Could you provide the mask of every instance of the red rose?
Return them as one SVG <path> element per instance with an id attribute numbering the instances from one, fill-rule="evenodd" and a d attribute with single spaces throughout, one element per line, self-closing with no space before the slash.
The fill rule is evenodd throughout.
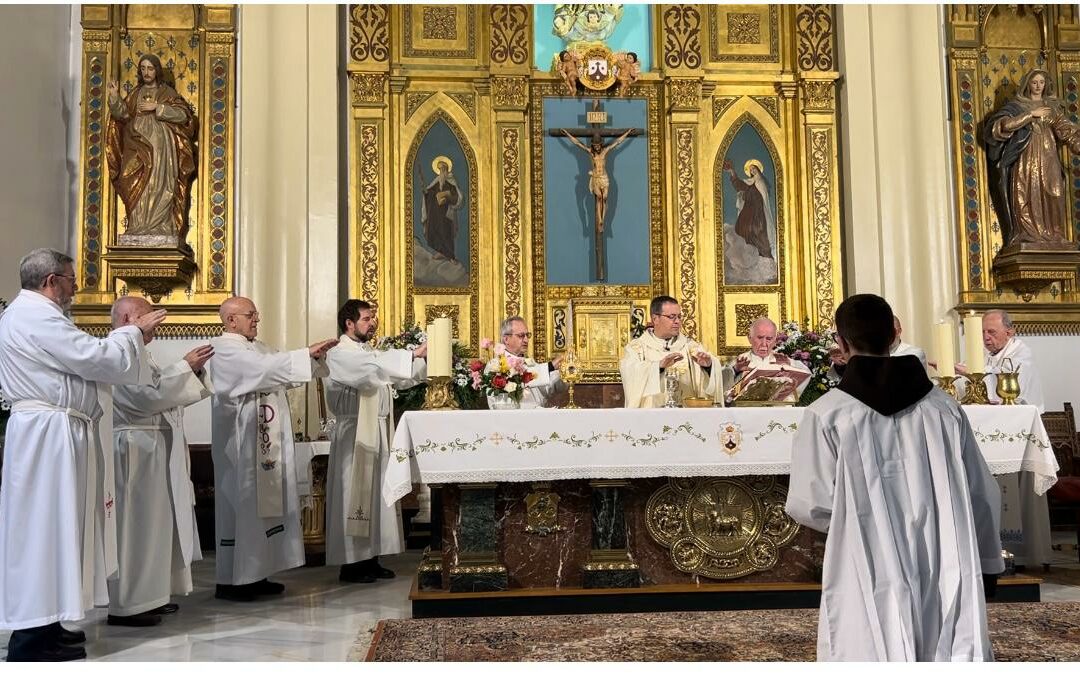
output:
<path id="1" fill-rule="evenodd" d="M 473 371 L 480 371 L 484 368 L 485 364 L 481 361 L 475 358 L 470 365 L 470 369 Z"/>
<path id="2" fill-rule="evenodd" d="M 530 371 L 525 371 L 522 375 L 522 380 L 523 384 L 527 384 L 536 378 L 534 373 Z"/>
<path id="3" fill-rule="evenodd" d="M 492 386 L 498 389 L 502 389 L 506 386 L 507 382 L 507 378 L 502 375 L 496 375 L 492 380 Z"/>

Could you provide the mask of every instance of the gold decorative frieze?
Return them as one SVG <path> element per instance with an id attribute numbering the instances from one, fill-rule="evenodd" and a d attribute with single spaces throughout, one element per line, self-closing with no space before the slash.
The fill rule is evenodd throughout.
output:
<path id="1" fill-rule="evenodd" d="M 751 96 L 752 99 L 764 108 L 778 125 L 780 124 L 780 116 L 779 101 L 776 96 Z"/>
<path id="2" fill-rule="evenodd" d="M 522 190 L 520 170 L 521 145 L 524 127 L 518 125 L 501 128 L 502 181 L 502 209 L 505 256 L 504 274 L 505 278 L 505 316 L 521 315 L 522 288 L 521 275 L 522 259 L 521 236 L 522 231 L 521 214 Z"/>
<path id="3" fill-rule="evenodd" d="M 671 5 L 664 10 L 662 18 L 663 24 L 663 62 L 666 68 L 673 69 L 680 68 L 695 69 L 701 66 L 702 61 L 701 38 L 701 14 L 695 5 Z"/>
<path id="4" fill-rule="evenodd" d="M 723 115 L 738 99 L 738 97 L 732 96 L 724 96 L 720 97 L 714 97 L 712 105 L 713 123 L 714 127 L 717 124 Z"/>
<path id="5" fill-rule="evenodd" d="M 423 323 L 428 323 L 435 318 L 451 318 L 452 336 L 456 340 L 460 337 L 459 326 L 460 306 L 456 304 L 426 304 L 424 307 L 424 316 Z"/>
<path id="6" fill-rule="evenodd" d="M 835 107 L 835 85 L 833 81 L 829 80 L 805 80 L 802 82 L 804 93 L 804 103 L 806 111 L 833 111 Z"/>
<path id="7" fill-rule="evenodd" d="M 214 324 L 176 323 L 164 322 L 155 331 L 155 338 L 160 339 L 207 340 L 221 335 L 223 327 L 220 323 Z M 86 324 L 80 321 L 79 324 L 82 329 L 93 337 L 106 337 L 113 329 L 111 323 Z"/>
<path id="8" fill-rule="evenodd" d="M 405 120 L 408 121 L 420 106 L 435 94 L 435 92 L 429 91 L 422 91 L 420 92 L 407 92 L 405 95 Z"/>
<path id="9" fill-rule="evenodd" d="M 668 100 L 669 108 L 673 110 L 696 110 L 700 107 L 701 95 L 701 80 L 693 78 L 668 78 Z"/>
<path id="10" fill-rule="evenodd" d="M 455 6 L 423 6 L 422 37 L 426 40 L 455 40 L 457 36 L 457 12 Z"/>
<path id="11" fill-rule="evenodd" d="M 476 100 L 476 95 L 472 93 L 451 92 L 447 95 L 456 102 L 468 116 L 475 125 L 477 113 Z"/>
<path id="12" fill-rule="evenodd" d="M 715 579 L 733 579 L 772 569 L 779 563 L 783 548 L 794 540 L 801 528 L 783 511 L 788 491 L 772 477 L 750 477 L 746 478 L 673 478 L 650 497 L 646 506 L 646 523 L 649 534 L 658 543 L 668 549 L 672 563 L 679 571 Z"/>
<path id="13" fill-rule="evenodd" d="M 735 330 L 737 335 L 742 336 L 749 336 L 749 332 L 752 324 L 757 318 L 769 316 L 769 305 L 765 303 L 742 304 L 734 303 L 735 319 Z"/>
<path id="14" fill-rule="evenodd" d="M 683 127 L 675 129 L 676 209 L 678 222 L 679 250 L 680 294 L 683 316 L 683 330 L 688 336 L 698 336 L 696 315 L 697 309 L 696 239 L 698 222 L 695 167 L 697 155 L 695 129 L 688 127 Z"/>
<path id="15" fill-rule="evenodd" d="M 833 6 L 825 4 L 797 5 L 796 17 L 797 53 L 799 69 L 806 71 L 833 71 L 835 67 L 834 49 Z"/>
<path id="16" fill-rule="evenodd" d="M 528 79 L 524 77 L 491 77 L 491 91 L 494 103 L 496 109 L 503 108 L 524 109 L 528 101 Z"/>
<path id="17" fill-rule="evenodd" d="M 474 59 L 477 55 L 477 37 L 479 18 L 479 5 L 458 4 L 446 5 L 399 5 L 395 10 L 402 13 L 403 55 L 409 58 Z"/>
<path id="18" fill-rule="evenodd" d="M 780 6 L 774 4 L 770 5 L 709 5 L 710 31 L 710 60 L 717 63 L 743 62 L 780 63 Z"/>
<path id="19" fill-rule="evenodd" d="M 368 62 L 383 63 L 389 60 L 390 55 L 389 4 L 356 4 L 349 7 L 349 57 L 356 62 Z"/>
<path id="20" fill-rule="evenodd" d="M 810 128 L 809 133 L 811 189 L 811 212 L 813 227 L 813 249 L 815 276 L 815 292 L 817 303 L 817 316 L 821 325 L 828 327 L 832 325 L 835 309 L 835 288 L 833 284 L 834 246 L 833 235 L 834 205 L 832 200 L 834 168 L 832 164 L 835 157 L 832 132 L 827 129 Z"/>
<path id="21" fill-rule="evenodd" d="M 490 6 L 490 23 L 491 27 L 490 44 L 490 58 L 493 65 L 504 65 L 523 66 L 528 63 L 530 51 L 530 38 L 529 29 L 530 7 L 522 4 L 498 4 Z"/>
<path id="22" fill-rule="evenodd" d="M 756 45 L 762 42 L 762 16 L 755 13 L 732 12 L 727 14 L 727 32 L 729 44 L 751 44 Z"/>
<path id="23" fill-rule="evenodd" d="M 383 73 L 351 72 L 349 76 L 352 84 L 352 105 L 357 106 L 363 106 L 369 104 L 384 104 L 387 75 Z"/>
<path id="24" fill-rule="evenodd" d="M 359 171 L 356 209 L 359 234 L 359 264 L 361 281 L 360 286 L 362 297 L 377 304 L 378 294 L 379 264 L 379 239 L 380 187 L 379 178 L 381 172 L 379 150 L 380 138 L 380 126 L 374 123 L 363 123 L 358 128 L 359 158 Z"/>

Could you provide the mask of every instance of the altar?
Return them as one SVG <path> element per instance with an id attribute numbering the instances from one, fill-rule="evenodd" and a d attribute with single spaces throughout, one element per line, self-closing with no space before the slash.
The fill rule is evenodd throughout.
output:
<path id="1" fill-rule="evenodd" d="M 410 492 L 414 483 L 427 483 L 433 490 L 433 541 L 419 568 L 413 595 L 414 615 L 580 611 L 614 611 L 657 606 L 705 608 L 721 606 L 784 607 L 817 605 L 825 536 L 800 527 L 784 514 L 792 440 L 805 408 L 764 408 L 556 410 L 407 412 L 398 424 L 383 485 L 385 499 L 391 504 Z M 964 406 L 981 450 L 994 475 L 1030 472 L 1035 493 L 1043 494 L 1056 480 L 1057 464 L 1037 409 L 1031 406 Z M 1021 576 L 1003 582 L 1003 594 L 1037 600 L 1037 580 Z M 512 599 L 527 597 L 531 610 Z"/>

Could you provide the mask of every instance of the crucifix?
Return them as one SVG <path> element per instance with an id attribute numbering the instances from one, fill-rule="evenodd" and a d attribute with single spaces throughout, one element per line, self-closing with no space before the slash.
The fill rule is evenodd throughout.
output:
<path id="1" fill-rule="evenodd" d="M 565 136 L 575 145 L 587 153 L 592 163 L 592 169 L 589 173 L 589 188 L 594 197 L 595 205 L 595 248 L 597 281 L 606 281 L 604 246 L 604 223 L 607 210 L 610 180 L 606 167 L 606 158 L 609 152 L 631 136 L 644 134 L 644 129 L 632 128 L 602 128 L 607 121 L 607 113 L 601 108 L 599 98 L 593 98 L 592 110 L 586 111 L 586 121 L 589 128 L 553 128 L 547 130 L 550 136 Z M 577 137 L 591 138 L 590 145 L 586 146 Z M 602 140 L 605 137 L 617 139 L 606 144 Z"/>

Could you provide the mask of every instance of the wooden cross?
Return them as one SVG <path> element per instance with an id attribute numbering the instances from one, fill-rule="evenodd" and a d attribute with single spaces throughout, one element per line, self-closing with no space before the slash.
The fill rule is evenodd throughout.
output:
<path id="1" fill-rule="evenodd" d="M 593 98 L 592 110 L 586 112 L 587 128 L 549 128 L 549 136 L 567 138 L 588 154 L 593 165 L 590 175 L 589 187 L 595 201 L 595 240 L 596 272 L 597 281 L 606 281 L 606 276 L 603 233 L 609 195 L 609 178 L 606 167 L 606 155 L 629 136 L 644 135 L 645 130 L 638 128 L 603 128 L 607 121 L 607 114 L 601 107 L 599 98 Z M 576 139 L 580 137 L 589 138 L 591 145 L 587 146 Z M 605 145 L 601 139 L 606 137 L 610 138 L 614 137 L 618 139 Z"/>

